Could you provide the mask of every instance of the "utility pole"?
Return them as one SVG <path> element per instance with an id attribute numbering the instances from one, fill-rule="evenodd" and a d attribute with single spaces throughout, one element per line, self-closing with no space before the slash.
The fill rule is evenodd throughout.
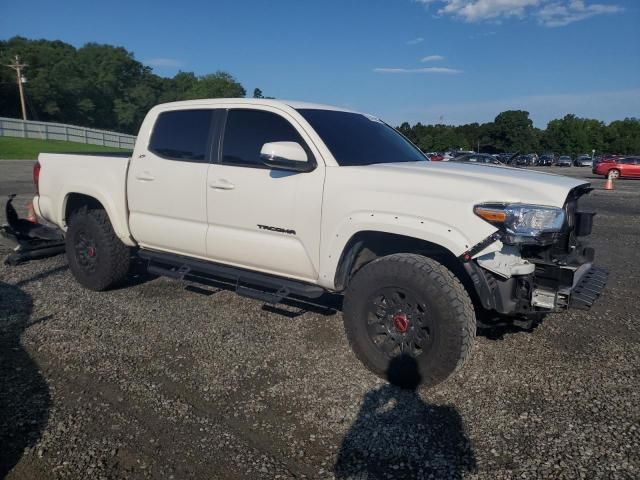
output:
<path id="1" fill-rule="evenodd" d="M 18 55 L 16 55 L 13 62 L 7 65 L 6 66 L 15 70 L 16 72 L 18 86 L 20 98 L 22 112 L 22 116 L 23 120 L 27 121 L 25 102 L 24 96 L 23 85 L 22 69 L 28 66 L 27 64 L 21 64 L 20 60 Z"/>

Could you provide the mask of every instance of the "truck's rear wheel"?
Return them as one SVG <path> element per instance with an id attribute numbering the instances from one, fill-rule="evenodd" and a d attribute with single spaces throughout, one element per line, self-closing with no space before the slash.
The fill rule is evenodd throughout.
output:
<path id="1" fill-rule="evenodd" d="M 349 283 L 345 296 L 343 309 L 345 330 L 349 341 L 356 355 L 367 368 L 383 378 L 403 383 L 402 375 L 395 372 L 391 375 L 389 369 L 391 360 L 400 356 L 414 358 L 422 384 L 431 386 L 442 382 L 459 369 L 470 355 L 476 331 L 476 319 L 471 300 L 461 282 L 444 266 L 432 259 L 417 254 L 395 254 L 372 261 L 355 274 Z M 414 384 L 414 379 L 407 379 L 407 384 Z"/>
<path id="2" fill-rule="evenodd" d="M 115 233 L 105 210 L 82 208 L 72 214 L 66 236 L 66 253 L 70 269 L 77 281 L 83 286 L 91 290 L 100 291 L 113 287 L 122 281 L 128 272 L 130 261 L 130 255 L 128 247 L 122 243 Z"/>

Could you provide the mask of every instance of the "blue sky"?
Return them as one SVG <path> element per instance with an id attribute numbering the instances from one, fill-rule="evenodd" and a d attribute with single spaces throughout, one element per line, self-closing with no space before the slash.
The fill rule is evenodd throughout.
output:
<path id="1" fill-rule="evenodd" d="M 608 121 L 629 116 L 640 116 L 640 0 L 325 0 L 321 2 L 309 0 L 125 1 L 32 1 L 26 2 L 3 2 L 0 6 L 0 39 L 20 35 L 30 38 L 59 39 L 78 46 L 90 41 L 124 46 L 161 75 L 170 76 L 181 70 L 204 74 L 224 69 L 234 75 L 250 93 L 258 86 L 266 95 L 340 105 L 376 114 L 395 125 L 403 121 L 430 123 L 441 122 L 454 124 L 490 121 L 502 110 L 516 108 L 529 110 L 536 126 L 544 127 L 549 120 L 571 112 Z"/>

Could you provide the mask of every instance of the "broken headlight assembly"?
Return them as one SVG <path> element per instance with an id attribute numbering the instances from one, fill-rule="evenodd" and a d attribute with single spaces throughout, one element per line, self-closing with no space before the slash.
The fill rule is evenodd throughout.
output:
<path id="1" fill-rule="evenodd" d="M 487 203 L 474 206 L 474 211 L 476 215 L 500 229 L 502 242 L 508 244 L 524 244 L 547 245 L 556 241 L 564 226 L 566 217 L 565 211 L 561 208 L 546 206 L 526 204 L 509 204 Z"/>

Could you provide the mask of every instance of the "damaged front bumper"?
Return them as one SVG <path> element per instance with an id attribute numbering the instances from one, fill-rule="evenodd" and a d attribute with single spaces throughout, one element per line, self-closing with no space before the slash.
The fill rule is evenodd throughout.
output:
<path id="1" fill-rule="evenodd" d="M 497 273 L 494 268 L 488 269 L 488 261 L 474 260 L 464 263 L 465 268 L 474 284 L 480 300 L 485 309 L 508 315 L 515 314 L 526 315 L 561 311 L 569 308 L 588 309 L 594 304 L 606 286 L 608 272 L 604 269 L 596 266 L 590 261 L 577 265 L 564 265 L 539 263 L 520 257 L 511 265 L 500 264 L 504 274 Z"/>
<path id="2" fill-rule="evenodd" d="M 65 249 L 64 236 L 61 230 L 20 218 L 12 204 L 15 195 L 10 195 L 5 206 L 6 224 L 0 225 L 0 236 L 4 237 L 13 248 L 13 252 L 5 259 L 5 263 L 9 265 L 16 265 L 28 260 L 46 257 L 56 255 L 62 253 Z"/>
<path id="3" fill-rule="evenodd" d="M 608 276 L 608 271 L 593 264 L 595 251 L 583 242 L 584 237 L 591 233 L 593 213 L 578 211 L 577 200 L 580 194 L 571 193 L 565 206 L 567 220 L 564 229 L 551 244 L 537 245 L 516 245 L 504 243 L 499 231 L 480 244 L 481 249 L 463 254 L 461 260 L 474 285 L 480 301 L 485 309 L 508 315 L 528 315 L 561 311 L 569 308 L 588 309 L 594 304 L 605 288 Z"/>

